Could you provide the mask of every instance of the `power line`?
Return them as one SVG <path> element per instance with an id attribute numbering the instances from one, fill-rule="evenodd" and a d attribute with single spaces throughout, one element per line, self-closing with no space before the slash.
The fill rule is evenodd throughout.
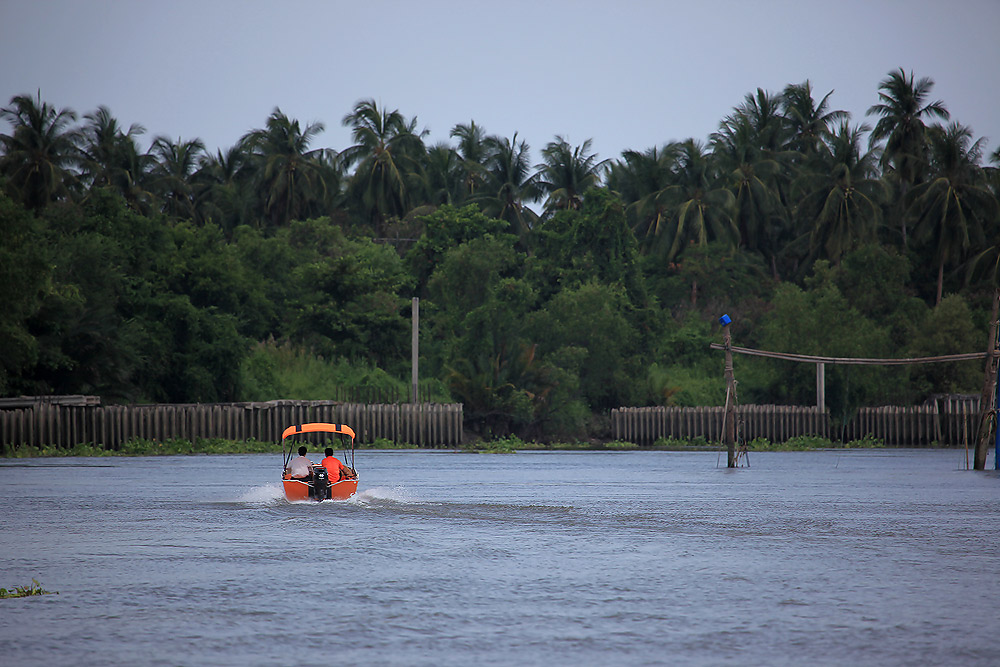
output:
<path id="1" fill-rule="evenodd" d="M 754 356 L 759 356 L 799 362 L 837 364 L 846 365 L 905 365 L 977 360 L 987 358 L 987 353 L 983 352 L 899 359 L 885 358 L 848 358 L 808 355 L 767 351 L 735 346 L 731 346 L 732 352 Z M 726 350 L 725 345 L 717 343 L 711 343 L 710 348 L 716 350 Z"/>

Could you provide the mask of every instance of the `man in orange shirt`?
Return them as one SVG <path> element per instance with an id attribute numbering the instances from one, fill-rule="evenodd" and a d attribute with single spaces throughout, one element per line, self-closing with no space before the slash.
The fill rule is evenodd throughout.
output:
<path id="1" fill-rule="evenodd" d="M 337 457 L 333 456 L 333 448 L 325 448 L 325 458 L 321 461 L 321 465 L 327 469 L 330 482 L 332 483 L 344 479 L 355 479 L 357 476 L 354 470 L 342 463 Z"/>

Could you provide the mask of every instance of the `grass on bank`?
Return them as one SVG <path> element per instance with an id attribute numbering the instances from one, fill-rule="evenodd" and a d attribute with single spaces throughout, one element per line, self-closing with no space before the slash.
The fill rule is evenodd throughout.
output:
<path id="1" fill-rule="evenodd" d="M 518 451 L 714 451 L 726 448 L 719 441 L 709 441 L 703 437 L 689 438 L 659 438 L 651 446 L 641 447 L 635 443 L 624 441 L 611 441 L 603 443 L 549 443 L 525 442 L 513 435 L 487 442 L 477 442 L 462 448 L 462 451 L 481 453 L 512 453 Z M 884 440 L 870 436 L 844 443 L 836 442 L 817 436 L 796 436 L 784 442 L 774 443 L 765 438 L 757 438 L 747 444 L 749 451 L 800 451 L 835 448 L 877 448 L 884 447 Z"/>
<path id="2" fill-rule="evenodd" d="M 218 438 L 196 438 L 192 441 L 178 438 L 163 440 L 131 439 L 116 450 L 89 443 L 79 444 L 71 448 L 62 448 L 51 446 L 24 446 L 4 449 L 3 456 L 8 458 L 127 456 L 163 456 L 215 454 L 281 453 L 281 447 L 278 443 L 253 440 L 229 440 Z M 461 446 L 458 451 L 473 453 L 512 453 L 519 451 L 714 451 L 725 448 L 721 443 L 700 437 L 688 439 L 660 438 L 647 448 L 628 441 L 554 443 L 525 442 L 514 435 L 489 441 L 479 441 Z M 796 436 L 784 442 L 776 443 L 764 438 L 756 438 L 748 444 L 748 451 L 799 451 L 834 448 L 877 448 L 885 446 L 883 440 L 869 436 L 845 443 L 836 442 L 817 436 Z M 380 437 L 372 443 L 357 443 L 357 449 L 410 449 L 418 447 L 408 443 L 399 443 Z M 310 449 L 321 450 L 325 445 L 311 444 Z M 335 450 L 339 450 L 339 443 L 331 443 Z"/>
<path id="3" fill-rule="evenodd" d="M 58 592 L 47 591 L 43 589 L 37 580 L 32 579 L 32 584 L 24 586 L 18 586 L 13 589 L 9 590 L 5 588 L 0 588 L 0 599 L 16 598 L 40 595 L 58 594 Z"/>
<path id="4" fill-rule="evenodd" d="M 54 446 L 34 446 L 24 445 L 13 448 L 8 447 L 2 452 L 5 458 L 70 457 L 143 456 L 168 456 L 210 454 L 216 455 L 223 454 L 281 453 L 281 444 L 253 439 L 247 440 L 231 440 L 219 438 L 196 438 L 192 441 L 180 438 L 173 438 L 161 441 L 136 438 L 123 443 L 118 450 L 90 443 L 77 444 L 71 448 L 62 448 Z M 400 449 L 414 447 L 403 443 L 398 444 L 380 437 L 373 443 L 356 443 L 356 449 Z M 333 442 L 328 445 L 308 445 L 310 450 L 315 449 L 321 451 L 323 447 L 330 446 L 339 451 L 341 447 L 340 442 Z"/>

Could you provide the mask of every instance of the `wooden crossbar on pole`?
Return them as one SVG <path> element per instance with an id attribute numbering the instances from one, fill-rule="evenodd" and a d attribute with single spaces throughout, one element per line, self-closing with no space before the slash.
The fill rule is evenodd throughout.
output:
<path id="1" fill-rule="evenodd" d="M 754 356 L 768 357 L 798 362 L 851 365 L 903 365 L 952 362 L 983 359 L 988 355 L 984 352 L 970 353 L 927 357 L 897 359 L 885 358 L 843 358 L 765 351 L 735 346 L 731 346 L 732 352 Z M 725 345 L 711 342 L 710 347 L 715 350 L 726 350 Z"/>

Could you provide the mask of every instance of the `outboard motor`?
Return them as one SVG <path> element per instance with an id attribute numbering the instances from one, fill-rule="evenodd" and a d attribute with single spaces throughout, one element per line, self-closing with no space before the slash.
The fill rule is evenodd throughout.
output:
<path id="1" fill-rule="evenodd" d="M 319 501 L 330 498 L 330 487 L 327 468 L 320 466 L 314 466 L 313 471 L 313 486 L 312 490 L 314 498 Z"/>

